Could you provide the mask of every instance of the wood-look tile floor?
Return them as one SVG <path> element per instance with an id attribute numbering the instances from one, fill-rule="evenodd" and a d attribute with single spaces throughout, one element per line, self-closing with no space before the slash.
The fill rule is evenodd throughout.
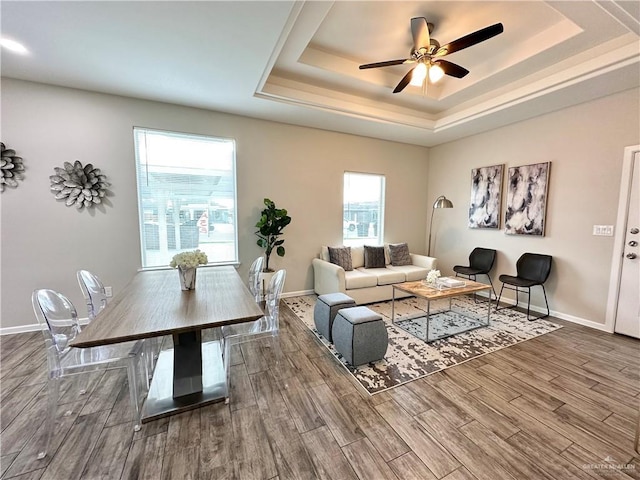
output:
<path id="1" fill-rule="evenodd" d="M 249 343 L 233 352 L 231 403 L 216 404 L 143 425 L 141 432 L 132 432 L 125 370 L 101 372 L 88 378 L 89 393 L 79 396 L 79 385 L 65 385 L 55 441 L 55 454 L 39 461 L 35 455 L 42 444 L 47 394 L 44 346 L 40 332 L 1 337 L 0 376 L 0 473 L 3 479 L 229 479 L 393 479 L 448 480 L 640 478 L 640 460 L 632 446 L 640 399 L 640 341 L 563 322 L 563 329 L 482 357 L 371 397 L 362 393 L 345 372 L 283 303 L 281 307 L 281 356 L 276 356 L 268 343 Z"/>

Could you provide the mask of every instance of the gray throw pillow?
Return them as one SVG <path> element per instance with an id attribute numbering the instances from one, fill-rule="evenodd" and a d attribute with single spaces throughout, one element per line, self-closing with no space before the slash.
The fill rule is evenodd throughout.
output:
<path id="1" fill-rule="evenodd" d="M 365 268 L 385 268 L 385 263 L 384 246 L 370 246 L 364 245 L 364 252 Z"/>
<path id="2" fill-rule="evenodd" d="M 353 270 L 351 254 L 351 247 L 328 247 L 329 255 L 329 262 L 338 265 L 346 271 L 351 271 Z"/>
<path id="3" fill-rule="evenodd" d="M 399 243 L 397 244 L 389 244 L 389 252 L 391 264 L 394 266 L 400 266 L 411 265 L 412 263 L 407 243 Z"/>

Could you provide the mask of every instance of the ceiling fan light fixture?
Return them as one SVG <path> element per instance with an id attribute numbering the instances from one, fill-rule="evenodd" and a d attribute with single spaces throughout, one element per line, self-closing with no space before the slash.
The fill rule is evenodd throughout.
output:
<path id="1" fill-rule="evenodd" d="M 423 82 L 426 77 L 427 73 L 427 67 L 424 63 L 420 62 L 414 69 L 412 75 L 411 82 L 410 80 L 410 85 L 421 87 Z"/>
<path id="2" fill-rule="evenodd" d="M 432 83 L 436 83 L 437 82 L 444 77 L 445 73 L 443 69 L 437 64 L 432 64 L 429 69 L 429 78 Z"/>
<path id="3" fill-rule="evenodd" d="M 427 88 L 429 82 L 436 83 L 445 75 L 457 78 L 463 78 L 470 72 L 465 68 L 441 58 L 449 54 L 465 49 L 501 34 L 504 30 L 502 23 L 497 23 L 468 34 L 442 46 L 439 42 L 430 36 L 433 29 L 433 24 L 428 23 L 424 17 L 412 17 L 411 22 L 411 31 L 413 39 L 413 45 L 411 49 L 409 58 L 384 61 L 360 65 L 359 69 L 379 68 L 404 64 L 417 64 L 407 72 L 393 90 L 394 94 L 401 92 L 409 85 L 421 87 L 425 97 Z"/>

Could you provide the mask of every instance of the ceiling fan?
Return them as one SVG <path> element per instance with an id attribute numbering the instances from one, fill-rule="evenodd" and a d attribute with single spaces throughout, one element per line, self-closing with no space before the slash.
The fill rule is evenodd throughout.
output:
<path id="1" fill-rule="evenodd" d="M 445 45 L 441 46 L 439 42 L 429 36 L 435 27 L 432 23 L 428 23 L 424 17 L 415 17 L 410 20 L 414 45 L 408 58 L 360 65 L 359 69 L 377 68 L 403 64 L 416 64 L 402 79 L 392 92 L 399 93 L 409 84 L 426 87 L 427 77 L 434 83 L 445 75 L 461 78 L 468 74 L 469 70 L 441 58 L 445 56 L 489 39 L 503 32 L 503 26 L 501 22 L 484 28 L 464 36 Z"/>

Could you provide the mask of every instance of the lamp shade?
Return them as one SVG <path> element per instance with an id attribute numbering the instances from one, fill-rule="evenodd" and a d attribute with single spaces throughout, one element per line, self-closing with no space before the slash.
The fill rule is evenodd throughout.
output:
<path id="1" fill-rule="evenodd" d="M 443 195 L 437 198 L 433 205 L 433 209 L 440 208 L 453 208 L 453 203 Z"/>
<path id="2" fill-rule="evenodd" d="M 448 208 L 453 208 L 453 203 L 443 195 L 440 195 L 435 201 L 433 205 L 432 212 L 429 229 L 428 250 L 428 256 L 431 256 L 431 242 L 432 234 L 433 218 L 435 213 L 435 209 Z"/>

